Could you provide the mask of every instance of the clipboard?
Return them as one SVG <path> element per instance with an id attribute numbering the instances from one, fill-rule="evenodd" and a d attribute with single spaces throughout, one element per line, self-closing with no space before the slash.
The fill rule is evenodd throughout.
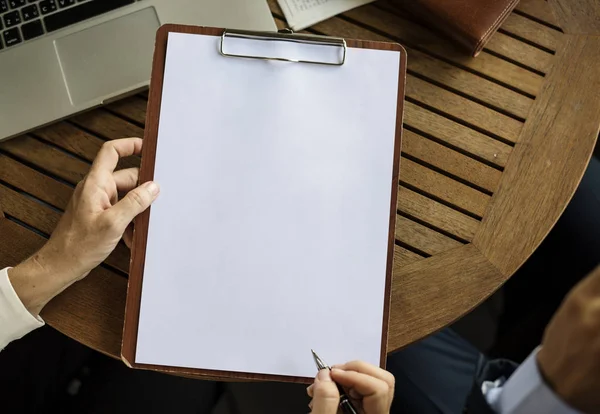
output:
<path id="1" fill-rule="evenodd" d="M 389 186 L 389 226 L 387 230 L 385 270 L 385 284 L 383 318 L 381 322 L 381 347 L 379 355 L 379 366 L 385 367 L 392 273 L 394 249 L 396 207 L 398 191 L 400 155 L 402 132 L 404 92 L 406 74 L 406 52 L 399 44 L 294 34 L 287 31 L 280 33 L 253 32 L 169 24 L 161 27 L 157 33 L 147 112 L 147 123 L 145 131 L 139 182 L 143 183 L 154 179 L 163 92 L 168 36 L 177 33 L 215 37 L 218 41 L 219 53 L 223 59 L 253 59 L 283 61 L 290 65 L 315 65 L 344 66 L 349 58 L 348 50 L 353 48 L 392 51 L 399 52 L 398 86 L 395 119 L 395 135 L 393 141 L 392 167 Z M 131 257 L 121 355 L 122 359 L 129 367 L 152 370 L 207 379 L 232 380 L 262 380 L 307 383 L 311 381 L 310 376 L 299 376 L 281 375 L 233 370 L 221 370 L 136 362 L 143 286 L 151 209 L 136 217 Z M 229 51 L 227 41 L 240 38 L 268 42 L 298 43 L 330 48 L 332 60 L 324 62 L 314 60 L 266 55 L 250 55 Z M 308 348 L 307 356 L 311 355 Z"/>

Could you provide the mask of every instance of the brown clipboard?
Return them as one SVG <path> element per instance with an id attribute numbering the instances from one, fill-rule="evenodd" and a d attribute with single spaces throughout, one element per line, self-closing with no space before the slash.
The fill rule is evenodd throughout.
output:
<path id="1" fill-rule="evenodd" d="M 232 380 L 254 380 L 307 383 L 307 378 L 277 375 L 224 371 L 142 364 L 135 363 L 143 277 L 150 212 L 150 208 L 134 220 L 134 233 L 132 246 L 121 353 L 122 360 L 130 367 L 157 371 L 205 379 Z M 391 196 L 386 273 L 385 295 L 380 364 L 385 369 L 387 351 L 387 343 L 394 248 L 396 210 L 399 178 L 403 115 L 404 93 L 406 77 L 406 50 L 397 43 L 343 39 L 344 55 L 345 60 L 345 48 L 358 48 L 400 51 L 400 61 L 393 166 L 391 185 Z M 167 43 L 169 33 L 183 33 L 223 37 L 226 29 L 169 24 L 161 26 L 157 32 L 146 118 L 146 124 L 139 181 L 141 183 L 153 180 L 156 154 Z M 295 35 L 285 34 L 289 38 Z"/>

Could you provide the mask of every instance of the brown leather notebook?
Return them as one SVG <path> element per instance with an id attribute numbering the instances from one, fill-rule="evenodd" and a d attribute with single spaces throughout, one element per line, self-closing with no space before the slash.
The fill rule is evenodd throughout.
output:
<path id="1" fill-rule="evenodd" d="M 152 208 L 136 218 L 128 287 L 121 357 L 128 366 L 203 378 L 309 382 L 316 372 L 308 345 L 296 343 L 310 336 L 316 351 L 331 359 L 346 354 L 333 352 L 338 346 L 351 352 L 361 346 L 351 332 L 370 338 L 372 362 L 385 367 L 392 272 L 407 53 L 399 44 L 337 39 L 326 45 L 331 62 L 326 66 L 304 63 L 315 59 L 315 49 L 328 39 L 292 35 L 236 33 L 217 28 L 165 25 L 157 33 L 139 183 L 155 180 L 161 185 L 161 195 Z M 366 300 L 351 306 L 339 305 L 334 315 L 314 310 L 337 307 L 324 301 L 336 294 L 330 287 L 351 278 L 343 291 L 349 299 L 360 289 Z M 238 46 L 255 45 L 257 50 L 282 42 L 273 50 L 308 54 L 304 56 L 273 57 L 252 60 L 227 37 L 240 40 Z M 332 200 L 337 191 L 355 202 L 334 214 L 312 206 L 309 198 Z M 343 222 L 349 230 L 330 225 L 338 217 L 350 217 L 363 208 L 376 213 L 379 231 L 374 233 L 367 214 L 359 218 L 365 223 Z M 295 114 L 309 116 L 285 132 L 270 127 L 282 118 L 294 119 Z M 366 237 L 377 241 L 371 252 L 355 252 L 351 240 Z M 339 241 L 324 240 L 316 234 L 305 245 L 301 242 L 307 228 L 325 235 L 331 226 Z M 338 169 L 348 154 L 367 161 L 355 168 Z M 360 312 L 370 315 L 372 323 L 359 327 L 352 317 Z M 329 101 L 348 105 L 344 109 L 326 108 Z M 343 189 L 344 176 L 352 177 L 353 188 Z M 307 95 L 317 110 L 299 104 Z M 370 259 L 380 271 L 366 274 Z M 319 130 L 328 126 L 338 133 L 333 136 Z M 261 175 L 264 167 L 274 165 L 276 171 Z M 236 234 L 219 230 L 233 224 Z M 305 127 L 318 138 L 313 143 L 311 134 L 300 132 Z M 360 182 L 370 175 L 384 179 Z M 370 121 L 371 130 L 356 130 Z M 319 219 L 330 217 L 327 221 L 313 221 L 312 210 Z M 257 207 L 252 200 L 271 200 Z M 295 168 L 308 160 L 315 161 L 304 168 Z M 336 90 L 349 98 L 332 96 Z M 303 196 L 288 202 L 297 193 Z M 212 134 L 203 128 L 215 128 Z"/>
<path id="2" fill-rule="evenodd" d="M 446 34 L 457 42 L 473 56 L 477 56 L 492 36 L 512 11 L 518 3 L 519 0 L 397 0 L 391 0 L 418 17 L 427 25 Z"/>

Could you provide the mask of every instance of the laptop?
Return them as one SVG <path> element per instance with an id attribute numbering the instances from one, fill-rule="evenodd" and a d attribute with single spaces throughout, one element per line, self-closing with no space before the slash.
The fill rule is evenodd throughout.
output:
<path id="1" fill-rule="evenodd" d="M 146 88 L 149 83 L 156 31 L 161 24 L 173 23 L 268 31 L 277 31 L 266 0 L 0 0 L 0 140 L 12 137 L 88 109 L 111 102 Z"/>

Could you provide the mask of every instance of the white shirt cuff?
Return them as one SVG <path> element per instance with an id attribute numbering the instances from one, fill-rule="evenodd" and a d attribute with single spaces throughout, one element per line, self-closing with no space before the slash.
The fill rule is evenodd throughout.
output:
<path id="1" fill-rule="evenodd" d="M 8 277 L 8 268 L 0 270 L 0 350 L 2 349 L 12 341 L 20 338 L 31 331 L 44 325 L 44 321 L 38 316 L 33 316 L 26 308 L 21 301 L 14 289 Z"/>
<path id="2" fill-rule="evenodd" d="M 544 381 L 539 371 L 536 357 L 540 348 L 537 348 L 502 386 L 498 382 L 484 384 L 483 391 L 488 402 L 497 414 L 527 414 L 534 413 L 557 414 L 580 414 L 580 412 L 570 407 L 553 392 Z"/>

